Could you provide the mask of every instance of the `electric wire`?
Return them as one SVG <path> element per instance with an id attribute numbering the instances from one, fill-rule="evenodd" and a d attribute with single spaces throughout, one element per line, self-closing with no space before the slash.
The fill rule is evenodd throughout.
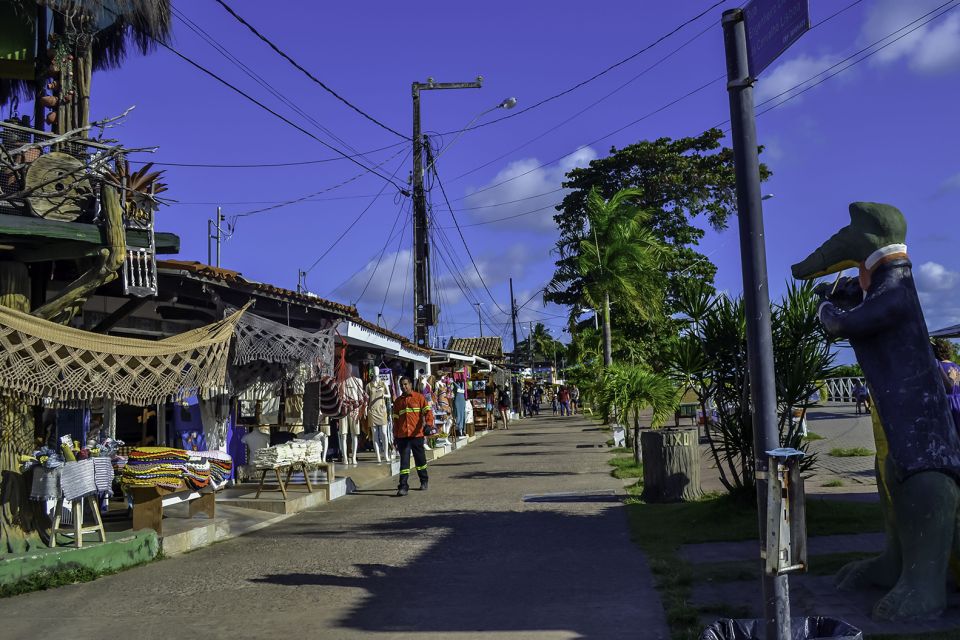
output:
<path id="1" fill-rule="evenodd" d="M 356 106 L 325 84 L 292 58 L 241 16 L 223 0 L 214 0 L 219 4 L 233 17 L 277 53 L 312 81 L 363 117 L 384 129 L 408 141 L 410 137 L 403 134 L 386 125 Z"/>
<path id="2" fill-rule="evenodd" d="M 393 186 L 402 194 L 409 195 L 408 191 L 394 180 L 371 168 L 332 145 L 321 139 L 309 131 L 266 105 L 244 91 L 193 60 L 159 39 L 153 41 L 188 64 L 227 87 L 262 109 L 324 146 L 370 173 L 376 175 Z"/>
<path id="3" fill-rule="evenodd" d="M 498 118 L 463 129 L 463 131 L 469 131 L 494 124 L 530 111 L 570 93 L 588 84 L 630 61 L 649 50 L 704 16 L 715 8 L 727 1 L 725 0 L 718 0 L 695 16 L 683 22 L 673 29 L 639 50 L 615 63 L 586 79 L 558 93 L 543 99 L 531 105 Z"/>
<path id="4" fill-rule="evenodd" d="M 371 161 L 358 152 L 354 147 L 318 121 L 271 84 L 268 80 L 257 73 L 231 52 L 202 27 L 180 11 L 175 7 L 171 6 L 171 10 L 174 16 L 246 75 L 304 119 L 312 124 L 332 139 L 369 162 Z"/>
<path id="5" fill-rule="evenodd" d="M 439 176 L 436 165 L 432 160 L 433 154 L 429 140 L 426 145 L 428 159 L 437 185 L 440 189 L 442 196 L 468 256 L 481 284 L 494 304 L 501 313 L 506 313 L 496 300 L 489 288 L 482 275 L 461 229 L 447 195 L 442 181 Z"/>
<path id="6" fill-rule="evenodd" d="M 392 183 L 392 179 L 404 164 L 402 161 L 394 171 L 390 179 L 383 184 L 379 192 L 348 226 L 320 256 L 313 262 L 309 268 L 305 270 L 305 274 L 309 274 L 343 239 L 360 221 L 364 216 L 377 201 L 385 190 L 388 184 Z"/>
<path id="7" fill-rule="evenodd" d="M 371 271 L 370 275 L 361 291 L 352 305 L 357 306 L 363 298 L 379 268 L 387 248 L 393 238 L 393 234 L 394 230 L 401 219 L 406 207 L 411 202 L 407 199 L 399 209 L 389 233 L 386 241 L 383 245 L 376 263 Z"/>
<path id="8" fill-rule="evenodd" d="M 302 202 L 309 201 L 316 196 L 341 188 L 353 182 L 366 175 L 368 172 L 364 171 L 336 184 L 298 198 L 280 202 L 272 205 L 232 215 L 233 219 L 238 219 L 277 209 Z M 403 149 L 374 166 L 374 168 L 379 168 L 395 158 L 405 151 Z M 406 154 L 401 162 L 401 167 L 412 151 L 406 150 Z M 394 177 L 398 171 L 395 171 L 393 175 Z M 379 193 L 374 197 L 379 197 Z"/>
<path id="9" fill-rule="evenodd" d="M 310 160 L 270 163 L 197 163 L 175 162 L 162 162 L 146 160 L 129 160 L 133 163 L 142 164 L 150 163 L 156 166 L 183 167 L 190 168 L 231 169 L 254 168 L 277 168 L 318 164 L 341 161 L 345 159 L 343 156 Z M 399 142 L 390 145 L 352 154 L 352 157 L 364 157 L 371 154 L 390 149 L 407 143 Z"/>
<path id="10" fill-rule="evenodd" d="M 404 226 L 401 230 L 400 237 L 394 257 L 393 263 L 382 303 L 379 311 L 378 316 L 382 316 L 385 308 L 389 293 L 391 289 L 394 273 L 396 269 L 397 263 L 401 250 L 404 238 L 408 226 Z"/>

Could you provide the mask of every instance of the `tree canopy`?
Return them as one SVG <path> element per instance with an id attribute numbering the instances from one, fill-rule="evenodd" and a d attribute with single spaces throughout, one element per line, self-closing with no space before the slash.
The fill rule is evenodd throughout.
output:
<path id="1" fill-rule="evenodd" d="M 632 345 L 637 357 L 655 359 L 677 332 L 676 322 L 672 318 L 677 298 L 688 282 L 697 281 L 712 284 L 716 269 L 707 257 L 696 250 L 707 225 L 717 230 L 726 229 L 730 216 L 736 212 L 735 176 L 732 150 L 722 145 L 723 131 L 711 129 L 695 137 L 672 139 L 667 137 L 637 143 L 620 149 L 612 148 L 609 156 L 591 161 L 589 165 L 569 172 L 563 186 L 571 190 L 559 206 L 555 218 L 560 234 L 555 250 L 557 258 L 553 285 L 544 297 L 547 301 L 571 306 L 571 320 L 575 320 L 590 304 L 586 281 L 578 276 L 578 267 L 589 246 L 591 191 L 608 200 L 624 189 L 632 190 L 631 203 L 646 214 L 645 226 L 653 236 L 668 247 L 661 264 L 665 302 L 658 314 L 641 314 L 631 305 L 615 305 L 612 315 L 613 333 Z M 761 164 L 761 179 L 767 179 L 771 172 Z"/>

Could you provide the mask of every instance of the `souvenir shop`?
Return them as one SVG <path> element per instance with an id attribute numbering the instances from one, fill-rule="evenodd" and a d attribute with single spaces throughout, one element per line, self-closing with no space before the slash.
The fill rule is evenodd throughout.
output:
<path id="1" fill-rule="evenodd" d="M 420 385 L 430 374 L 429 352 L 416 347 L 402 336 L 358 318 L 342 321 L 338 327 L 338 342 L 336 354 L 336 376 L 342 385 L 346 406 L 342 409 L 332 408 L 343 416 L 333 421 L 332 432 L 337 435 L 338 458 L 350 464 L 357 464 L 358 452 L 373 450 L 377 462 L 392 458 L 392 401 L 401 394 L 400 378 L 406 376 Z"/>

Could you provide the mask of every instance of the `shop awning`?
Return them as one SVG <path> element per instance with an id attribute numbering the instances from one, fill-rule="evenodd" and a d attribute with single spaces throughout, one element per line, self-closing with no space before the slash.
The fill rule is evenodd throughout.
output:
<path id="1" fill-rule="evenodd" d="M 421 363 L 425 365 L 429 364 L 429 356 L 425 353 L 420 353 L 406 348 L 400 340 L 395 337 L 379 332 L 368 326 L 348 320 L 339 325 L 338 332 L 347 344 L 377 350 L 408 360 Z"/>
<path id="2" fill-rule="evenodd" d="M 929 333 L 930 337 L 955 338 L 960 337 L 960 324 L 955 325 L 951 326 L 935 331 Z"/>

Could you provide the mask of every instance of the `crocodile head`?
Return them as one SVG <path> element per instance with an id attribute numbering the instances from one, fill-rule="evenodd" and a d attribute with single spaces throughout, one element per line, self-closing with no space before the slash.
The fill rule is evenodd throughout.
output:
<path id="1" fill-rule="evenodd" d="M 895 207 L 886 204 L 866 202 L 854 202 L 849 205 L 851 223 L 841 229 L 802 261 L 792 266 L 793 276 L 798 279 L 811 279 L 840 271 L 847 268 L 858 266 L 877 250 L 889 245 L 904 243 L 906 233 L 906 222 L 902 213 Z"/>

